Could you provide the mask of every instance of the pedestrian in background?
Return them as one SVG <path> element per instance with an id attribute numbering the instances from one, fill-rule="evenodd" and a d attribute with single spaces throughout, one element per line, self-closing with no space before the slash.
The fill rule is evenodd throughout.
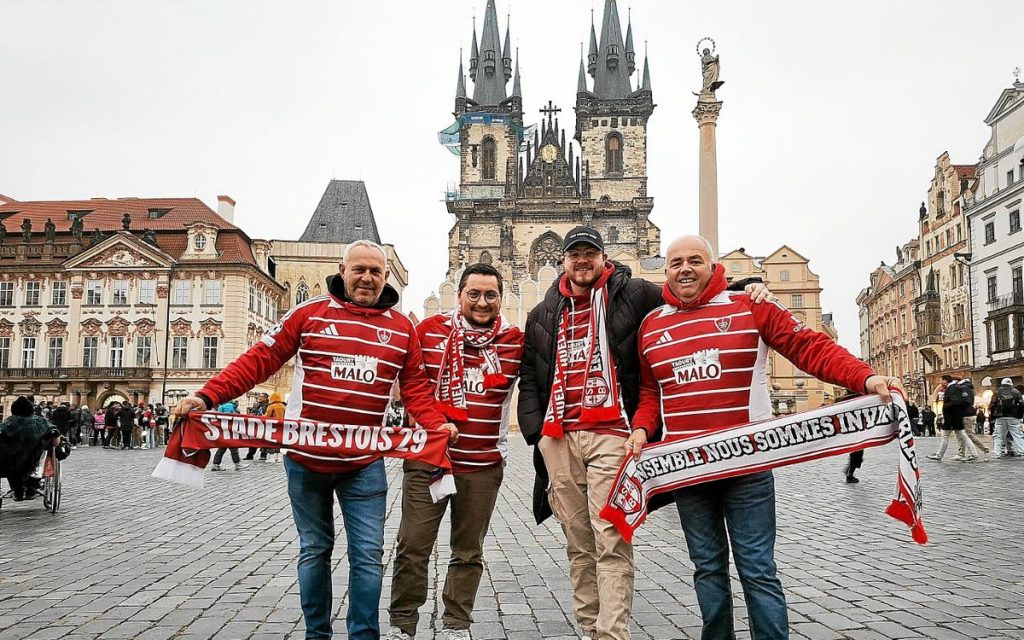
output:
<path id="1" fill-rule="evenodd" d="M 965 453 L 958 453 L 954 456 L 953 461 L 969 461 L 977 459 L 977 452 L 974 447 L 964 434 L 965 427 L 964 422 L 965 416 L 968 412 L 973 418 L 973 388 L 962 384 L 948 375 L 943 375 L 945 386 L 940 388 L 943 400 L 941 429 L 942 437 L 939 450 L 927 456 L 930 460 L 941 461 L 948 446 L 949 438 L 955 436 L 959 446 Z"/>
<path id="2" fill-rule="evenodd" d="M 1021 431 L 1021 421 L 1024 416 L 1024 398 L 1019 390 L 1012 387 L 1012 380 L 1008 378 L 1003 378 L 999 387 L 993 395 L 989 408 L 991 420 L 994 427 L 993 452 L 996 458 L 1003 458 L 1010 452 L 1016 456 L 1024 456 L 1024 435 Z"/>
<path id="3" fill-rule="evenodd" d="M 236 471 L 240 471 L 249 466 L 248 464 L 243 464 L 240 457 L 238 448 L 234 447 L 223 448 L 217 448 L 211 469 L 213 471 L 219 471 L 222 469 L 221 465 L 225 452 L 229 451 Z M 217 411 L 221 413 L 239 413 L 237 408 L 238 402 L 233 400 L 229 400 L 218 407 Z"/>
<path id="4" fill-rule="evenodd" d="M 136 418 L 134 408 L 126 402 L 117 413 L 117 421 L 121 438 L 121 450 L 130 450 L 133 448 L 132 443 L 133 432 L 136 427 Z"/>
<path id="5" fill-rule="evenodd" d="M 79 443 L 85 444 L 87 436 L 91 436 L 92 443 L 95 444 L 95 437 L 94 433 L 95 427 L 95 420 L 92 412 L 86 404 L 82 404 L 78 411 L 78 437 Z"/>
<path id="6" fill-rule="evenodd" d="M 980 435 L 985 433 L 984 427 L 986 420 L 986 415 L 985 411 L 983 407 L 978 407 L 975 418 L 975 432 Z"/>
<path id="7" fill-rule="evenodd" d="M 104 425 L 104 434 L 103 447 L 107 449 L 117 445 L 111 445 L 112 440 L 119 437 L 119 422 L 118 415 L 121 407 L 120 403 L 112 402 L 108 404 L 105 414 Z"/>
<path id="8" fill-rule="evenodd" d="M 921 426 L 919 409 L 915 403 L 911 402 L 908 407 L 908 417 L 910 421 L 913 433 L 915 437 L 923 435 L 923 431 Z"/>
<path id="9" fill-rule="evenodd" d="M 266 410 L 269 404 L 269 397 L 267 393 L 262 392 L 258 394 L 258 401 L 252 408 L 250 412 L 253 415 L 262 416 L 266 414 Z M 253 461 L 258 448 L 254 447 L 249 447 L 244 460 Z M 261 461 L 267 461 L 267 450 L 264 448 L 259 448 Z"/>
<path id="10" fill-rule="evenodd" d="M 268 405 L 264 415 L 269 418 L 283 419 L 285 416 L 285 411 L 286 407 L 280 394 L 276 391 L 268 397 Z M 269 456 L 269 461 L 275 463 L 281 463 L 281 458 L 280 449 L 264 449 L 265 453 Z"/>
<path id="11" fill-rule="evenodd" d="M 936 435 L 936 415 L 930 406 L 926 405 L 921 411 L 921 421 L 923 430 L 926 436 L 933 437 Z"/>

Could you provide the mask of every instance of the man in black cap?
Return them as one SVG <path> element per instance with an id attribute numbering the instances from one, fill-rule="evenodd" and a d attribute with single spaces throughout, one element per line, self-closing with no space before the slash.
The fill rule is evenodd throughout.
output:
<path id="1" fill-rule="evenodd" d="M 633 277 L 626 266 L 609 261 L 600 232 L 582 225 L 569 231 L 563 243 L 563 273 L 529 315 L 525 327 L 525 352 L 522 359 L 518 413 L 520 429 L 529 444 L 535 445 L 534 462 L 537 475 L 534 490 L 534 514 L 538 523 L 554 513 L 566 536 L 575 617 L 587 639 L 620 640 L 630 638 L 629 625 L 634 583 L 633 551 L 614 526 L 598 516 L 609 494 L 616 473 L 627 454 L 637 455 L 652 434 L 630 428 L 640 392 L 636 333 L 645 315 L 663 304 L 661 286 Z M 736 290 L 747 288 L 755 302 L 769 298 L 766 287 L 743 280 L 729 287 Z"/>

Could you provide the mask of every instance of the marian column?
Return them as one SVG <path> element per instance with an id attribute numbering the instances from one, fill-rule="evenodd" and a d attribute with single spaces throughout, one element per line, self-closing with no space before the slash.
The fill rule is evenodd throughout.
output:
<path id="1" fill-rule="evenodd" d="M 698 51 L 701 58 L 703 83 L 701 91 L 698 95 L 697 105 L 692 113 L 698 124 L 700 135 L 699 158 L 699 234 L 709 240 L 716 254 L 718 253 L 718 214 L 716 124 L 723 103 L 715 97 L 715 91 L 725 83 L 718 79 L 720 70 L 719 57 L 714 54 L 714 41 L 709 38 L 703 38 L 698 44 Z M 705 48 L 700 52 L 700 45 L 706 41 L 711 43 L 711 49 Z"/>

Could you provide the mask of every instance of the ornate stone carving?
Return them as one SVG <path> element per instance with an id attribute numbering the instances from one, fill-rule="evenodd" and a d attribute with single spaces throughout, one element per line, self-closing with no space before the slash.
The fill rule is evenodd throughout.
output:
<path id="1" fill-rule="evenodd" d="M 46 324 L 47 328 L 46 335 L 48 337 L 59 337 L 67 335 L 67 323 L 55 318 Z"/>
<path id="2" fill-rule="evenodd" d="M 691 113 L 697 121 L 699 126 L 708 123 L 715 124 L 719 116 L 722 106 L 722 101 L 713 102 L 699 101 L 697 105 Z"/>
<path id="3" fill-rule="evenodd" d="M 147 318 L 143 318 L 135 321 L 135 331 L 138 336 L 147 336 L 153 334 L 155 330 L 155 322 L 152 320 Z"/>
<path id="4" fill-rule="evenodd" d="M 81 323 L 81 333 L 86 336 L 92 336 L 99 335 L 102 331 L 102 323 L 98 320 L 94 318 L 90 318 Z"/>
<path id="5" fill-rule="evenodd" d="M 166 299 L 169 294 L 169 285 L 165 283 L 158 283 L 156 289 L 156 293 L 158 298 L 162 299 Z"/>
<path id="6" fill-rule="evenodd" d="M 76 284 L 71 286 L 71 294 L 73 299 L 81 299 L 83 295 L 84 289 L 81 284 Z"/>
<path id="7" fill-rule="evenodd" d="M 152 266 L 152 263 L 133 251 L 122 246 L 116 246 L 103 253 L 93 262 L 91 266 L 120 266 L 129 267 Z"/>
<path id="8" fill-rule="evenodd" d="M 120 315 L 107 322 L 108 332 L 110 336 L 125 336 L 128 334 L 128 330 L 132 325 Z"/>
<path id="9" fill-rule="evenodd" d="M 200 330 L 199 334 L 203 336 L 218 337 L 224 337 L 223 326 L 222 328 L 223 323 L 211 318 L 202 321 L 200 324 Z"/>
<path id="10" fill-rule="evenodd" d="M 170 323 L 171 333 L 173 337 L 195 337 L 195 334 L 192 329 L 192 323 L 184 318 L 179 318 Z"/>
<path id="11" fill-rule="evenodd" d="M 13 337 L 14 331 L 14 324 L 5 318 L 0 318 L 0 337 Z"/>
<path id="12" fill-rule="evenodd" d="M 33 317 L 27 317 L 19 323 L 20 333 L 24 336 L 37 336 L 41 330 L 42 324 Z"/>

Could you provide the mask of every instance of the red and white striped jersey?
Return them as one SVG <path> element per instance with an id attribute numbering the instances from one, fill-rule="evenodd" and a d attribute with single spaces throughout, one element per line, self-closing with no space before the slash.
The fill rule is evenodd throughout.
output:
<path id="1" fill-rule="evenodd" d="M 651 312 L 641 324 L 638 341 L 641 377 L 640 400 L 633 427 L 644 427 L 650 433 L 660 418 L 666 440 L 772 417 L 766 366 L 769 346 L 801 369 L 820 379 L 860 391 L 872 372 L 869 367 L 822 333 L 811 330 L 778 303 L 754 304 L 746 293 L 723 291 L 702 305 L 685 309 L 667 303 Z"/>
<path id="2" fill-rule="evenodd" d="M 591 322 L 592 307 L 589 294 L 579 296 L 567 296 L 566 312 L 570 315 L 566 335 L 567 340 L 568 364 L 566 371 L 565 410 L 563 418 L 563 427 L 565 431 L 593 431 L 599 433 L 628 437 L 631 432 L 624 418 L 601 423 L 584 423 L 580 421 L 584 398 L 584 392 L 587 376 L 587 362 L 591 347 L 588 335 Z M 566 286 L 563 279 L 563 294 L 567 293 Z M 621 408 L 621 389 L 619 389 L 620 406 Z M 621 416 L 625 415 L 624 411 L 620 411 Z"/>
<path id="3" fill-rule="evenodd" d="M 289 359 L 296 356 L 292 389 L 284 417 L 344 424 L 382 425 L 395 381 L 400 382 L 403 402 L 420 424 L 434 430 L 447 420 L 436 410 L 431 387 L 424 370 L 421 351 L 412 323 L 405 315 L 383 303 L 373 308 L 366 308 L 341 300 L 332 294 L 309 299 L 293 308 L 260 341 L 208 382 L 198 393 L 216 403 L 239 396 L 274 373 Z M 295 451 L 289 451 L 291 457 L 312 470 L 328 473 L 346 473 L 365 465 L 373 459 L 353 459 L 340 463 L 320 459 Z M 382 295 L 382 299 L 397 302 L 397 294 Z"/>
<path id="4" fill-rule="evenodd" d="M 482 357 L 478 348 L 468 345 L 464 347 L 465 387 L 468 420 L 453 420 L 459 431 L 458 441 L 449 447 L 454 473 L 468 473 L 489 468 L 501 463 L 507 455 L 507 439 L 512 391 L 518 377 L 523 352 L 524 336 L 519 328 L 506 322 L 490 344 L 496 349 L 502 372 L 508 380 L 500 388 L 483 389 Z M 421 322 L 416 328 L 422 348 L 424 362 L 429 379 L 435 386 L 441 375 L 441 363 L 452 328 L 452 314 L 437 314 Z"/>

